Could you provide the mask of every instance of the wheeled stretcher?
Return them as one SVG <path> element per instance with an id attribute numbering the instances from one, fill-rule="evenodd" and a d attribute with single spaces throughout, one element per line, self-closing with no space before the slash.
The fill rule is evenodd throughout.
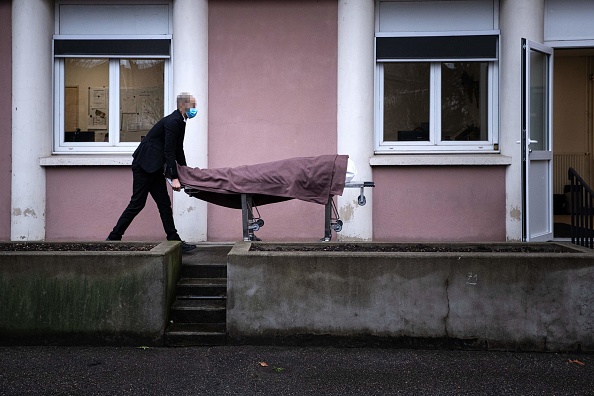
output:
<path id="1" fill-rule="evenodd" d="M 289 200 L 282 197 L 270 197 L 266 200 L 262 200 L 263 196 L 256 194 L 243 193 L 239 194 L 241 206 L 242 218 L 242 233 L 244 241 L 252 241 L 259 240 L 254 233 L 264 226 L 264 221 L 261 217 L 259 212 L 257 203 L 259 200 L 265 204 Z M 342 230 L 343 223 L 340 219 L 333 195 L 325 205 L 325 217 L 324 236 L 321 241 L 331 241 L 332 237 L 332 231 L 339 232 Z M 344 188 L 359 188 L 358 205 L 363 207 L 366 203 L 365 188 L 375 187 L 374 182 L 346 182 Z M 184 191 L 190 196 L 204 200 L 209 201 L 203 191 L 190 187 L 184 187 Z M 237 208 L 235 204 L 231 204 L 238 198 L 229 196 L 225 204 L 217 203 L 221 206 L 233 208 Z"/>
<path id="2" fill-rule="evenodd" d="M 338 232 L 342 231 L 342 222 L 339 217 L 334 201 L 334 197 L 343 193 L 344 188 L 360 188 L 358 204 L 362 206 L 366 204 L 365 188 L 376 186 L 373 182 L 355 182 L 350 180 L 354 177 L 354 164 L 350 163 L 347 155 L 322 155 L 324 156 L 291 158 L 274 162 L 228 168 L 201 169 L 178 165 L 178 177 L 186 193 L 195 198 L 221 206 L 242 210 L 243 240 L 258 240 L 254 233 L 265 224 L 258 211 L 259 206 L 295 199 L 325 205 L 325 220 L 324 241 L 331 241 L 332 230 Z"/>

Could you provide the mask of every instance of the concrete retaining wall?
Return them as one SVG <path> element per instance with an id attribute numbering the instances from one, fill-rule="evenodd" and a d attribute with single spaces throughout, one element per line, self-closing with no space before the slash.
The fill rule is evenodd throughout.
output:
<path id="1" fill-rule="evenodd" d="M 153 345 L 162 343 L 170 306 L 175 298 L 175 290 L 181 264 L 181 248 L 179 242 L 163 242 L 149 251 L 0 251 L 0 343 L 59 343 L 78 344 L 83 343 Z"/>
<path id="2" fill-rule="evenodd" d="M 409 345 L 419 342 L 437 342 L 473 348 L 538 350 L 543 351 L 573 350 L 594 351 L 594 255 L 591 250 L 565 246 L 566 253 L 503 253 L 459 252 L 428 253 L 420 252 L 395 253 L 250 251 L 251 242 L 237 243 L 229 254 L 227 323 L 229 339 L 236 342 L 276 339 L 280 342 L 291 338 L 332 337 L 347 339 L 374 339 Z"/>

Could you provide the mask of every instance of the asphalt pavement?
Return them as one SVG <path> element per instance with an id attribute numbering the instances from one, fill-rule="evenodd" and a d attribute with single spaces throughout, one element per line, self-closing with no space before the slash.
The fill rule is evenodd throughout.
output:
<path id="1" fill-rule="evenodd" d="M 477 351 L 421 350 L 369 348 L 238 346 L 170 348 L 164 347 L 114 347 L 10 346 L 0 348 L 0 395 L 342 395 L 594 395 L 594 354 L 532 353 Z"/>

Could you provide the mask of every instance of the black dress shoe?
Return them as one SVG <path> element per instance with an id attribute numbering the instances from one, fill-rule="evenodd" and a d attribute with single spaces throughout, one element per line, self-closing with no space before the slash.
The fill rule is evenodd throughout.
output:
<path id="1" fill-rule="evenodd" d="M 189 244 L 184 241 L 181 241 L 182 245 L 182 253 L 187 253 L 195 249 L 196 247 L 196 245 L 194 244 Z"/>

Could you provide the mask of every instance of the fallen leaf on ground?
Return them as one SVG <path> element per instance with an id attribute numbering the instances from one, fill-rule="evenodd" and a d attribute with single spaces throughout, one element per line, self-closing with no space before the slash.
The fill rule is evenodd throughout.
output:
<path id="1" fill-rule="evenodd" d="M 259 365 L 262 367 L 268 367 L 268 364 L 265 362 L 259 362 Z"/>
<path id="2" fill-rule="evenodd" d="M 583 366 L 586 364 L 576 359 L 569 359 L 569 363 L 575 363 Z"/>

